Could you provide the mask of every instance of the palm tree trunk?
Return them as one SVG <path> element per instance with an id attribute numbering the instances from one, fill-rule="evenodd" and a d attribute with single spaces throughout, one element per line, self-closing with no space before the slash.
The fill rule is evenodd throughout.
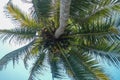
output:
<path id="1" fill-rule="evenodd" d="M 60 25 L 58 29 L 56 30 L 55 34 L 55 38 L 59 38 L 64 32 L 65 28 L 67 24 L 68 18 L 69 18 L 70 8 L 71 0 L 60 0 L 60 17 L 59 21 Z"/>
<path id="2" fill-rule="evenodd" d="M 20 0 L 26 3 L 32 3 L 32 1 L 26 0 Z"/>
<path id="3" fill-rule="evenodd" d="M 55 5 L 57 1 L 58 0 L 52 0 L 52 5 Z"/>

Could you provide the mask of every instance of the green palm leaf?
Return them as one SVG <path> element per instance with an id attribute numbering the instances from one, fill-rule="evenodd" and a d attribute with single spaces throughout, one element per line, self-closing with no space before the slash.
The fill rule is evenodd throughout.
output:
<path id="1" fill-rule="evenodd" d="M 76 37 L 78 39 L 79 36 L 80 42 L 85 42 L 83 43 L 91 45 L 95 44 L 99 44 L 99 43 L 108 41 L 109 42 L 119 41 L 120 40 L 119 36 L 120 38 L 119 28 L 114 24 L 114 20 L 113 20 L 110 18 L 106 19 L 102 20 L 104 19 L 98 19 L 98 22 L 97 20 L 91 23 L 92 24 L 87 23 L 83 24 L 85 23 L 78 25 L 73 25 L 73 27 L 71 29 L 71 37 Z M 73 30 L 74 28 L 74 32 Z"/>
<path id="2" fill-rule="evenodd" d="M 24 14 L 24 12 L 22 12 L 19 8 L 15 6 L 11 3 L 9 3 L 6 8 L 7 8 L 8 12 L 8 14 L 10 14 L 13 18 L 15 20 L 19 21 L 22 27 L 29 27 L 27 28 L 31 27 L 29 28 L 33 27 L 36 28 L 41 26 L 33 19 L 29 16 Z"/>
<path id="3" fill-rule="evenodd" d="M 100 0 L 102 1 L 94 0 L 84 0 L 80 1 L 82 0 L 78 0 L 76 1 L 72 0 L 71 9 L 71 15 L 73 19 L 75 19 L 80 23 L 89 21 L 93 20 L 97 20 L 97 18 L 102 17 L 102 18 L 105 17 L 111 16 L 113 14 L 112 11 L 116 11 L 119 12 L 120 8 L 119 1 L 111 0 Z"/>
<path id="4" fill-rule="evenodd" d="M 1 40 L 5 41 L 9 40 L 9 42 L 16 40 L 18 41 L 16 42 L 22 43 L 24 41 L 30 41 L 34 39 L 36 35 L 36 30 L 35 30 L 31 28 L 32 29 L 28 28 L 30 29 L 26 28 L 14 28 L 16 29 L 6 30 L 0 30 L 0 36 Z"/>
<path id="5" fill-rule="evenodd" d="M 81 80 L 79 79 L 85 80 L 89 80 L 87 79 L 92 80 L 98 80 L 96 79 L 100 80 L 99 79 L 105 80 L 109 80 L 103 72 L 98 64 L 93 58 L 88 55 L 88 53 L 81 53 L 81 51 L 78 51 L 76 48 L 75 50 L 73 49 L 68 53 L 70 54 L 66 54 L 66 59 L 62 59 L 65 61 L 63 61 L 65 64 L 68 71 L 68 72 L 72 73 L 74 78 L 76 79 L 74 80 Z"/>
<path id="6" fill-rule="evenodd" d="M 1 59 L 0 60 L 0 70 L 4 68 L 8 63 L 9 61 L 13 60 L 13 64 L 14 64 L 16 60 L 17 61 L 20 57 L 25 55 L 25 54 L 29 53 L 29 51 L 31 47 L 34 43 L 34 39 L 33 41 L 26 45 L 18 49 L 11 52 L 6 55 Z"/>
<path id="7" fill-rule="evenodd" d="M 51 69 L 52 77 L 53 80 L 56 78 L 64 79 L 62 78 L 64 78 L 64 74 L 63 76 L 61 69 L 62 69 L 62 66 L 60 66 L 60 61 L 61 63 L 59 56 L 59 54 L 55 53 L 57 54 L 49 53 L 49 57 L 50 55 L 49 60 L 49 61 Z"/>
<path id="8" fill-rule="evenodd" d="M 119 6 L 120 2 L 119 0 L 70 0 L 72 1 L 70 7 L 70 17 L 65 28 L 65 32 L 57 39 L 55 37 L 55 33 L 59 24 L 59 19 L 62 20 L 59 16 L 60 10 L 60 2 L 56 0 L 32 0 L 31 2 L 33 3 L 32 16 L 26 15 L 18 8 L 11 3 L 9 3 L 7 7 L 8 13 L 10 13 L 13 19 L 16 21 L 20 22 L 20 28 L 16 28 L 11 30 L 0 30 L 1 40 L 5 41 L 9 40 L 9 42 L 14 41 L 21 43 L 25 41 L 33 41 L 29 43 L 29 44 L 6 55 L 0 60 L 0 68 L 2 69 L 9 61 L 13 60 L 13 63 L 21 57 L 18 56 L 24 56 L 24 64 L 26 68 L 27 68 L 29 59 L 34 58 L 36 59 L 30 73 L 29 80 L 35 80 L 37 74 L 43 73 L 42 72 L 44 65 L 43 63 L 45 59 L 49 63 L 53 80 L 57 78 L 58 79 L 64 79 L 66 74 L 61 70 L 66 69 L 66 73 L 69 75 L 70 79 L 79 80 L 109 80 L 108 75 L 104 73 L 104 72 L 99 64 L 99 61 L 104 62 L 106 62 L 114 65 L 118 68 L 120 61 L 120 54 L 119 56 L 120 51 L 119 40 L 120 42 L 119 24 L 119 20 L 120 19 L 115 17 L 118 16 L 119 18 L 120 5 Z M 55 5 L 54 3 L 53 1 L 55 1 Z"/>
<path id="9" fill-rule="evenodd" d="M 24 65 L 27 70 L 29 65 L 28 63 L 28 59 L 29 61 L 30 59 L 35 57 L 39 55 L 40 53 L 44 53 L 44 46 L 43 48 L 41 40 L 35 39 L 34 43 L 31 48 L 29 52 L 30 53 L 25 54 L 24 61 Z"/>
<path id="10" fill-rule="evenodd" d="M 41 73 L 42 68 L 43 66 L 43 62 L 45 58 L 45 53 L 40 53 L 35 62 L 31 70 L 31 72 L 28 80 L 34 80 L 34 77 L 37 75 L 35 74 Z"/>
<path id="11" fill-rule="evenodd" d="M 89 51 L 89 55 L 93 56 L 94 58 L 101 62 L 101 61 L 104 62 L 108 62 L 108 63 L 117 67 L 118 67 L 120 62 L 118 61 L 120 61 L 120 57 L 119 53 L 120 49 L 119 48 L 119 44 L 114 44 L 114 43 L 111 45 L 107 45 L 103 43 L 99 44 L 101 45 L 92 46 L 88 46 L 82 45 L 84 46 L 80 45 L 82 46 L 78 46 L 79 48 L 85 51 Z"/>
<path id="12" fill-rule="evenodd" d="M 36 15 L 37 20 L 39 20 L 43 18 L 48 18 L 50 16 L 51 4 L 52 1 L 50 0 L 32 0 L 33 5 L 34 9 L 33 13 L 34 11 L 33 15 Z"/>

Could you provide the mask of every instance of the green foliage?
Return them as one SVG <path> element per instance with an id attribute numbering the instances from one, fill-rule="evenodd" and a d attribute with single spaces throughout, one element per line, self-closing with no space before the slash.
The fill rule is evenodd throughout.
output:
<path id="1" fill-rule="evenodd" d="M 31 27 L 29 28 L 34 27 L 39 27 L 40 26 L 35 20 L 30 17 L 30 14 L 29 16 L 25 14 L 24 13 L 24 12 L 19 9 L 19 8 L 15 6 L 11 3 L 9 3 L 7 7 L 6 7 L 8 11 L 8 13 L 12 13 L 8 16 L 12 15 L 10 16 L 12 16 L 14 20 L 16 20 L 20 22 L 21 26 L 26 27 Z"/>
<path id="2" fill-rule="evenodd" d="M 71 9 L 71 16 L 74 21 L 75 19 L 75 22 L 80 23 L 86 22 L 87 23 L 89 21 L 97 20 L 100 16 L 101 19 L 101 17 L 103 18 L 107 17 L 106 18 L 111 16 L 113 13 L 114 12 L 119 12 L 120 10 L 119 0 L 79 0 L 75 1 L 77 0 L 72 0 Z"/>
<path id="3" fill-rule="evenodd" d="M 0 70 L 4 68 L 7 64 L 8 62 L 12 60 L 13 61 L 13 65 L 16 63 L 14 62 L 19 60 L 18 59 L 22 56 L 23 56 L 28 53 L 30 53 L 31 46 L 34 44 L 34 39 L 33 41 L 26 45 L 20 48 L 9 53 L 3 57 L 0 61 Z"/>
<path id="4" fill-rule="evenodd" d="M 33 15 L 36 14 L 38 20 L 39 20 L 43 18 L 48 18 L 50 15 L 51 4 L 50 6 L 52 0 L 32 0 L 33 6 L 35 10 L 33 14 Z"/>
<path id="5" fill-rule="evenodd" d="M 6 66 L 9 61 L 13 60 L 13 64 L 14 63 L 22 56 L 24 59 L 24 64 L 26 68 L 30 65 L 28 65 L 28 60 L 34 57 L 35 61 L 30 73 L 29 80 L 35 80 L 37 74 L 41 74 L 42 72 L 43 67 L 45 67 L 43 63 L 44 63 L 45 59 L 49 64 L 51 69 L 52 79 L 54 80 L 55 78 L 64 79 L 66 74 L 71 78 L 69 79 L 82 80 L 110 80 L 108 75 L 106 75 L 99 64 L 100 61 L 109 63 L 119 68 L 120 58 L 120 45 L 119 47 L 120 41 L 120 36 L 119 29 L 120 23 L 119 19 L 120 5 L 119 6 L 120 2 L 119 0 L 72 0 L 70 8 L 70 17 L 68 23 L 67 27 L 66 25 L 65 33 L 62 35 L 57 39 L 53 36 L 56 30 L 58 26 L 59 28 L 59 8 L 60 6 L 59 1 L 56 0 L 56 4 L 52 4 L 52 0 L 32 0 L 33 5 L 34 9 L 31 18 L 29 14 L 29 16 L 24 14 L 21 10 L 12 4 L 10 2 L 6 7 L 8 11 L 12 17 L 15 21 L 19 21 L 21 25 L 17 28 L 10 30 L 0 30 L 0 39 L 4 41 L 14 42 L 15 41 L 21 44 L 25 41 L 30 42 L 27 45 L 5 55 L 0 61 L 0 69 L 3 69 L 5 65 Z M 61 70 L 63 70 L 64 68 L 65 72 Z"/>
<path id="6" fill-rule="evenodd" d="M 32 67 L 30 75 L 28 80 L 34 80 L 34 77 L 37 75 L 35 74 L 41 73 L 41 70 L 44 65 L 43 66 L 44 57 L 45 59 L 45 54 L 43 53 L 39 53 L 39 55 L 36 60 L 33 67 Z"/>
<path id="7" fill-rule="evenodd" d="M 101 69 L 98 63 L 95 59 L 93 59 L 91 55 L 87 55 L 89 54 L 87 51 L 85 52 L 82 51 L 80 47 L 80 49 L 75 47 L 74 47 L 72 48 L 71 48 L 70 52 L 66 54 L 65 52 L 66 52 L 65 50 L 61 51 L 64 53 L 61 53 L 65 56 L 63 57 L 61 57 L 64 63 L 66 68 L 69 75 L 75 78 L 75 80 L 81 80 L 79 79 L 85 80 L 89 80 L 87 79 L 92 80 L 98 80 L 100 79 L 105 80 L 109 80 L 107 76 L 104 75 L 104 73 L 102 73 Z"/>
<path id="8" fill-rule="evenodd" d="M 62 66 L 59 66 L 60 61 L 59 58 L 60 57 L 58 57 L 54 55 L 55 56 L 51 56 L 50 62 L 52 75 L 53 80 L 55 78 L 62 78 L 64 76 L 60 73 L 61 67 Z"/>
<path id="9" fill-rule="evenodd" d="M 15 42 L 21 43 L 25 41 L 30 41 L 34 39 L 36 34 L 36 30 L 31 29 L 29 28 L 30 29 L 24 28 L 14 28 L 16 29 L 6 30 L 0 30 L 0 34 L 1 40 L 5 41 L 9 40 L 9 42 L 14 42 L 14 40 L 18 40 Z"/>

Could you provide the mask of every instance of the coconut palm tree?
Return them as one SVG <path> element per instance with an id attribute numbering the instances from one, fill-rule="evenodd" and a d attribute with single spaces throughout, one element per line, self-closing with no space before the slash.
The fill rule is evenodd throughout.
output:
<path id="1" fill-rule="evenodd" d="M 34 57 L 34 64 L 32 67 L 28 80 L 35 80 L 36 75 L 42 73 L 42 71 L 45 66 L 45 60 L 50 66 L 51 72 L 53 80 L 56 78 L 64 79 L 66 73 L 70 78 L 70 80 L 74 79 L 75 80 L 110 80 L 108 75 L 104 73 L 104 72 L 99 63 L 100 62 L 106 62 L 117 67 L 119 67 L 120 57 L 119 52 L 120 54 L 120 42 L 119 23 L 120 1 L 118 0 L 60 0 L 62 1 L 56 0 L 32 0 L 32 2 L 25 1 L 34 5 L 31 9 L 31 15 L 27 15 L 23 12 L 16 6 L 14 6 L 10 1 L 8 4 L 6 8 L 8 13 L 10 13 L 9 15 L 15 22 L 19 24 L 19 26 L 14 29 L 8 30 L 0 30 L 0 34 L 1 40 L 6 41 L 13 42 L 17 44 L 23 44 L 26 42 L 28 43 L 24 46 L 16 50 L 9 53 L 3 57 L 0 61 L 0 69 L 2 69 L 6 66 L 9 61 L 13 61 L 13 65 L 17 61 L 22 57 L 26 68 L 28 67 L 28 60 L 32 58 L 33 59 Z"/>

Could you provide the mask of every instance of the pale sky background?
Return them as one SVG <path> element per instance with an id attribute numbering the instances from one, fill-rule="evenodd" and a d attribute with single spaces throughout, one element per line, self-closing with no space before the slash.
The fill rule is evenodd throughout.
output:
<path id="1" fill-rule="evenodd" d="M 11 61 L 7 66 L 7 68 L 1 71 L 0 72 L 0 80 L 27 80 L 29 75 L 30 70 L 26 70 L 24 67 L 24 65 L 22 61 L 23 60 L 20 60 L 18 65 L 17 63 L 15 66 L 15 68 L 13 68 L 13 65 Z M 4 11 L 5 11 L 5 7 L 8 1 L 9 0 L 0 0 L 0 29 L 8 29 L 16 27 L 17 25 L 12 24 L 15 22 L 11 21 L 11 19 L 7 18 Z M 5 43 L 3 44 L 1 40 L 0 43 L 0 58 L 1 58 L 6 54 L 9 52 L 10 52 L 18 48 L 20 46 L 14 45 L 14 46 L 7 44 L 9 43 Z M 105 68 L 106 72 L 108 72 L 112 79 L 110 80 L 120 80 L 120 70 L 116 69 L 116 68 L 111 66 L 105 65 L 106 66 Z M 29 13 L 29 7 L 33 5 L 29 4 L 23 3 L 19 0 L 12 0 L 14 4 L 20 7 L 25 13 Z M 51 74 L 47 72 L 43 78 L 42 76 L 42 80 L 51 80 Z M 68 79 L 63 79 L 66 80 Z"/>

